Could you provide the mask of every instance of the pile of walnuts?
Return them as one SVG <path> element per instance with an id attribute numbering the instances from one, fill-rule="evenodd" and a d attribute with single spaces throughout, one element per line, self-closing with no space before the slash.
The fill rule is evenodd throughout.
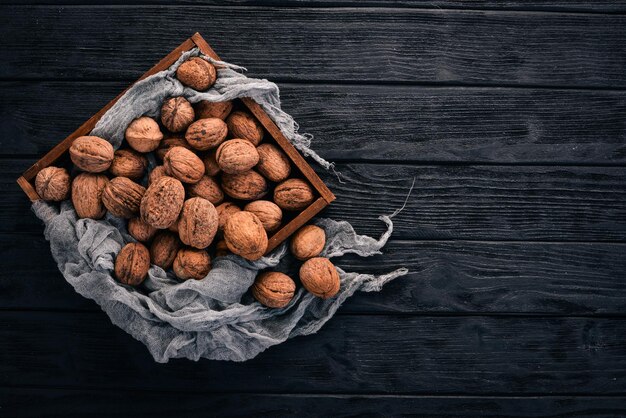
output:
<path id="1" fill-rule="evenodd" d="M 205 278 L 211 268 L 210 248 L 218 256 L 233 253 L 252 261 L 262 257 L 268 246 L 268 234 L 277 230 L 283 222 L 283 212 L 298 212 L 309 206 L 315 199 L 314 190 L 306 181 L 292 176 L 290 161 L 281 149 L 269 142 L 263 142 L 265 130 L 253 115 L 229 101 L 217 103 L 202 101 L 192 106 L 184 97 L 172 97 L 163 102 L 159 121 L 144 115 L 132 121 L 125 131 L 125 146 L 116 152 L 108 141 L 95 135 L 76 138 L 69 149 L 70 158 L 79 173 L 72 179 L 67 169 L 51 166 L 40 170 L 35 181 L 36 192 L 46 201 L 59 201 L 71 198 L 79 218 L 101 219 L 107 212 L 116 217 L 128 219 L 128 233 L 138 241 L 123 246 L 116 258 L 114 272 L 120 283 L 136 286 L 144 282 L 151 264 L 173 272 L 181 280 Z M 304 261 L 300 270 L 300 280 L 305 288 L 315 295 L 324 298 L 335 296 L 339 288 L 338 272 L 329 260 L 318 256 L 325 245 L 324 230 L 310 224 L 298 231 L 291 240 L 291 250 L 295 257 Z M 255 299 L 269 307 L 283 307 L 292 299 L 296 286 L 291 278 L 279 272 L 265 272 L 258 277 L 252 289 Z M 217 71 L 210 62 L 196 56 L 183 63 L 175 74 L 183 84 L 200 91 L 210 88 L 216 81 Z M 153 153 L 160 164 L 148 171 L 148 153 Z M 266 198 L 272 190 L 273 199 Z"/>

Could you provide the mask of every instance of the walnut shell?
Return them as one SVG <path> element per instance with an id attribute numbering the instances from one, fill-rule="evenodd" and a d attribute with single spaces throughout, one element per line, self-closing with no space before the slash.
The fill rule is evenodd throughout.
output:
<path id="1" fill-rule="evenodd" d="M 207 251 L 193 248 L 183 248 L 178 251 L 173 264 L 173 270 L 175 275 L 180 279 L 184 280 L 193 279 L 200 280 L 205 278 L 211 269 L 211 260 Z"/>
<path id="2" fill-rule="evenodd" d="M 205 169 L 202 160 L 193 152 L 183 147 L 174 147 L 164 156 L 164 166 L 167 174 L 171 175 L 184 183 L 195 183 L 199 181 L 204 174 Z"/>
<path id="3" fill-rule="evenodd" d="M 115 261 L 114 272 L 117 279 L 122 283 L 127 285 L 136 286 L 142 283 L 147 276 L 150 266 L 150 257 L 148 249 L 142 243 L 129 243 L 122 248 L 118 254 Z"/>
<path id="4" fill-rule="evenodd" d="M 204 175 L 199 182 L 187 186 L 187 192 L 190 197 L 200 197 L 205 199 L 211 202 L 212 204 L 217 205 L 223 201 L 224 195 L 217 181 L 212 177 Z"/>
<path id="5" fill-rule="evenodd" d="M 222 120 L 218 118 L 207 118 L 197 120 L 189 126 L 185 134 L 185 139 L 192 148 L 203 151 L 216 147 L 222 143 L 226 138 L 228 131 L 226 123 Z"/>
<path id="6" fill-rule="evenodd" d="M 161 160 L 163 160 L 166 153 L 172 148 L 176 146 L 180 146 L 189 149 L 191 149 L 190 145 L 186 142 L 183 136 L 177 134 L 178 135 L 169 136 L 162 140 L 159 146 L 156 151 L 157 157 Z"/>
<path id="7" fill-rule="evenodd" d="M 66 169 L 53 166 L 49 166 L 38 172 L 35 181 L 35 188 L 38 194 L 43 200 L 50 201 L 61 201 L 67 199 L 70 194 L 70 189 L 71 181 L 69 173 Z"/>
<path id="8" fill-rule="evenodd" d="M 264 136 L 264 131 L 263 127 L 255 117 L 249 113 L 242 111 L 235 111 L 229 115 L 226 121 L 230 135 L 234 138 L 240 138 L 248 140 L 256 146 L 261 142 Z"/>
<path id="9" fill-rule="evenodd" d="M 94 173 L 99 173 L 107 170 L 110 166 L 114 157 L 114 153 L 113 146 L 106 140 L 96 136 L 81 136 L 74 140 L 69 150 L 71 160 L 78 168 L 84 171 Z"/>
<path id="10" fill-rule="evenodd" d="M 102 195 L 105 187 L 110 180 L 103 174 L 82 173 L 75 177 L 72 183 L 72 203 L 79 218 L 101 219 L 106 214 L 106 209 L 102 201 Z"/>
<path id="11" fill-rule="evenodd" d="M 217 72 L 215 68 L 211 63 L 200 57 L 192 57 L 179 66 L 176 72 L 176 76 L 181 83 L 199 91 L 203 91 L 206 90 L 214 84 L 217 78 Z"/>
<path id="12" fill-rule="evenodd" d="M 231 214 L 228 218 L 224 226 L 224 239 L 230 251 L 246 259 L 253 261 L 261 258 L 267 249 L 268 243 L 267 235 L 263 225 L 256 215 L 252 213 L 243 211 Z"/>
<path id="13" fill-rule="evenodd" d="M 218 214 L 213 204 L 207 200 L 200 197 L 194 197 L 185 202 L 181 213 L 178 225 L 180 239 L 185 244 L 200 249 L 208 247 L 212 242 L 217 232 L 218 224 Z"/>
<path id="14" fill-rule="evenodd" d="M 268 232 L 271 232 L 275 230 L 280 226 L 282 219 L 282 210 L 273 202 L 265 200 L 258 200 L 248 203 L 244 208 L 244 210 L 255 214 L 259 219 L 263 225 L 264 229 Z"/>
<path id="15" fill-rule="evenodd" d="M 167 228 L 168 230 L 177 234 L 179 233 L 179 227 L 180 215 L 179 218 L 178 218 Z"/>
<path id="16" fill-rule="evenodd" d="M 142 116 L 132 121 L 128 126 L 125 132 L 125 138 L 131 148 L 143 153 L 151 152 L 158 148 L 160 143 L 163 138 L 163 134 L 155 120 L 146 116 Z"/>
<path id="17" fill-rule="evenodd" d="M 167 174 L 164 166 L 156 166 L 150 173 L 148 179 L 148 185 L 149 185 L 155 182 L 162 177 L 167 176 L 169 176 Z"/>
<path id="18" fill-rule="evenodd" d="M 291 172 L 291 166 L 288 158 L 285 153 L 272 144 L 266 143 L 258 146 L 257 151 L 259 155 L 259 161 L 256 169 L 269 180 L 277 183 L 283 181 L 288 178 Z"/>
<path id="19" fill-rule="evenodd" d="M 158 229 L 164 229 L 168 227 L 177 220 L 184 203 L 185 191 L 181 182 L 172 177 L 164 176 L 149 186 L 144 195 L 140 207 L 141 219 L 148 224 Z"/>
<path id="20" fill-rule="evenodd" d="M 225 202 L 215 207 L 218 214 L 218 230 L 222 230 L 225 224 L 229 217 L 233 214 L 241 211 L 241 209 L 235 204 L 231 202 Z"/>
<path id="21" fill-rule="evenodd" d="M 340 288 L 340 279 L 337 271 L 335 267 L 328 258 L 320 257 L 315 257 L 304 262 L 300 269 L 299 274 L 300 279 L 304 287 L 311 293 L 320 298 L 327 299 L 336 295 Z"/>
<path id="22" fill-rule="evenodd" d="M 220 173 L 221 170 L 216 160 L 216 149 L 204 157 L 203 161 L 205 166 L 205 171 L 206 175 L 211 176 L 215 176 Z"/>
<path id="23" fill-rule="evenodd" d="M 154 238 L 150 247 L 150 255 L 152 263 L 162 268 L 162 269 L 167 270 L 171 268 L 178 252 L 182 246 L 182 244 L 177 235 L 169 231 L 159 231 Z"/>
<path id="24" fill-rule="evenodd" d="M 233 101 L 217 102 L 211 102 L 203 100 L 195 104 L 194 108 L 196 117 L 199 119 L 212 118 L 218 118 L 224 120 L 231 113 L 233 106 Z"/>
<path id="25" fill-rule="evenodd" d="M 259 274 L 252 287 L 252 294 L 256 300 L 267 307 L 276 308 L 282 308 L 288 305 L 294 296 L 296 288 L 295 282 L 290 277 L 283 273 L 270 271 Z"/>
<path id="26" fill-rule="evenodd" d="M 230 252 L 228 249 L 226 242 L 222 239 L 223 240 L 218 241 L 215 247 L 215 257 L 220 257 L 228 255 Z"/>
<path id="27" fill-rule="evenodd" d="M 192 105 L 183 97 L 175 97 L 165 100 L 161 108 L 161 121 L 164 127 L 170 131 L 175 133 L 184 131 L 194 120 L 195 114 Z"/>
<path id="28" fill-rule="evenodd" d="M 114 155 L 114 159 L 109 169 L 111 174 L 117 177 L 126 177 L 135 180 L 140 180 L 143 176 L 148 164 L 147 158 L 143 155 L 133 150 L 117 150 Z"/>
<path id="29" fill-rule="evenodd" d="M 138 214 L 141 202 L 146 189 L 142 186 L 125 177 L 115 177 L 105 186 L 102 196 L 103 203 L 109 212 L 114 216 L 122 218 L 132 218 Z"/>
<path id="30" fill-rule="evenodd" d="M 242 139 L 232 139 L 222 143 L 216 151 L 216 162 L 223 172 L 231 174 L 235 174 L 245 172 L 253 168 L 259 161 L 259 155 L 255 146 L 249 141 Z"/>
<path id="31" fill-rule="evenodd" d="M 297 211 L 302 210 L 309 206 L 314 200 L 314 194 L 313 190 L 309 184 L 303 180 L 299 179 L 289 179 L 276 186 L 274 193 L 274 201 L 282 210 Z"/>
<path id="32" fill-rule="evenodd" d="M 268 185 L 265 179 L 255 171 L 251 170 L 243 173 L 233 174 L 224 173 L 222 176 L 222 189 L 226 194 L 235 199 L 246 200 L 257 200 L 263 197 L 268 192 Z"/>
<path id="33" fill-rule="evenodd" d="M 293 255 L 299 260 L 304 260 L 318 256 L 324 248 L 326 241 L 325 231 L 320 227 L 313 225 L 308 225 L 301 228 L 292 236 L 290 244 L 290 249 Z"/>
<path id="34" fill-rule="evenodd" d="M 149 225 L 144 222 L 139 218 L 136 217 L 129 219 L 127 227 L 129 234 L 138 241 L 143 242 L 148 242 L 153 238 L 157 231 L 157 229 Z"/>

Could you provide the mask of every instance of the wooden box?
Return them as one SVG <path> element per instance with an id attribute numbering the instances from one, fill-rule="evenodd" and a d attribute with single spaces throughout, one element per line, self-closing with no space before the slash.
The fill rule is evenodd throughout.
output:
<path id="1" fill-rule="evenodd" d="M 333 194 L 270 118 L 252 98 L 240 98 L 241 102 L 261 123 L 271 138 L 286 154 L 291 161 L 296 173 L 310 182 L 317 195 L 313 203 L 301 212 L 290 218 L 274 233 L 269 238 L 268 253 L 272 250 L 329 204 L 336 198 Z M 41 199 L 34 188 L 34 181 L 37 174 L 43 168 L 53 165 L 59 161 L 68 159 L 68 151 L 74 139 L 84 135 L 88 135 L 105 112 L 112 107 L 123 94 L 125 90 L 84 123 L 80 127 L 52 149 L 25 172 L 17 181 L 32 202 Z M 216 60 L 221 60 L 200 34 L 196 33 L 171 52 L 158 63 L 140 77 L 137 81 L 170 67 L 180 56 L 183 52 L 198 47 L 202 53 Z"/>

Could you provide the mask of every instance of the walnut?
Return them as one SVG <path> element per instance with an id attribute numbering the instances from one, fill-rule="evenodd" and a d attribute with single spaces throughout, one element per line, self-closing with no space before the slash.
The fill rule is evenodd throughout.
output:
<path id="1" fill-rule="evenodd" d="M 97 173 L 105 171 L 110 167 L 114 157 L 114 153 L 113 146 L 106 140 L 96 136 L 81 136 L 74 140 L 69 150 L 71 160 L 78 168 L 86 172 Z"/>
<path id="2" fill-rule="evenodd" d="M 149 186 L 144 195 L 140 207 L 141 219 L 148 224 L 158 229 L 164 229 L 168 227 L 177 220 L 184 203 L 185 191 L 183 186 L 180 181 L 172 177 L 164 176 Z"/>
<path id="3" fill-rule="evenodd" d="M 79 218 L 101 219 L 105 214 L 106 210 L 102 202 L 102 197 L 103 191 L 109 180 L 104 174 L 82 173 L 75 177 L 72 183 L 72 203 Z"/>
<path id="4" fill-rule="evenodd" d="M 129 145 L 137 151 L 144 153 L 151 152 L 158 148 L 160 143 L 163 138 L 163 134 L 155 120 L 146 116 L 142 116 L 132 121 L 128 126 L 125 132 L 125 138 Z"/>
<path id="5" fill-rule="evenodd" d="M 275 203 L 265 200 L 258 200 L 248 203 L 244 208 L 244 210 L 255 214 L 259 219 L 263 225 L 264 229 L 268 232 L 271 232 L 275 230 L 280 226 L 282 219 L 282 211 Z"/>
<path id="6" fill-rule="evenodd" d="M 283 273 L 270 271 L 259 274 L 252 287 L 252 294 L 257 301 L 266 306 L 272 308 L 282 308 L 288 305 L 293 298 L 295 293 L 296 287 L 295 283 L 290 277 Z"/>
<path id="7" fill-rule="evenodd" d="M 200 249 L 208 247 L 212 242 L 217 232 L 218 224 L 218 214 L 213 204 L 207 200 L 200 197 L 194 197 L 185 202 L 181 213 L 178 225 L 180 239 L 185 244 Z"/>
<path id="8" fill-rule="evenodd" d="M 336 295 L 340 288 L 340 279 L 337 271 L 335 267 L 328 258 L 316 257 L 305 261 L 301 267 L 299 273 L 300 280 L 304 287 L 311 293 L 320 298 L 327 299 Z"/>
<path id="9" fill-rule="evenodd" d="M 226 242 L 222 239 L 223 240 L 218 241 L 215 247 L 215 255 L 216 257 L 220 257 L 228 255 L 230 252 L 228 249 Z"/>
<path id="10" fill-rule="evenodd" d="M 231 202 L 225 202 L 215 207 L 218 214 L 218 230 L 222 230 L 225 224 L 229 217 L 233 214 L 241 211 L 241 209 L 235 204 Z"/>
<path id="11" fill-rule="evenodd" d="M 262 257 L 267 249 L 268 243 L 267 235 L 262 223 L 257 216 L 252 213 L 244 211 L 240 211 L 230 215 L 224 226 L 224 236 L 228 249 L 235 254 L 252 261 L 257 260 Z"/>
<path id="12" fill-rule="evenodd" d="M 125 177 L 115 177 L 105 186 L 102 196 L 103 203 L 109 212 L 114 216 L 122 218 L 132 218 L 138 214 L 141 202 L 146 189 L 142 186 Z"/>
<path id="13" fill-rule="evenodd" d="M 231 113 L 226 120 L 229 132 L 232 138 L 240 138 L 248 140 L 256 146 L 261 142 L 264 136 L 264 131 L 263 127 L 255 117 L 249 113 L 242 111 L 236 111 Z"/>
<path id="14" fill-rule="evenodd" d="M 215 205 L 219 204 L 223 201 L 224 195 L 219 185 L 216 180 L 212 177 L 204 175 L 199 182 L 187 186 L 187 192 L 190 197 L 200 197 L 205 199 L 209 201 Z"/>
<path id="15" fill-rule="evenodd" d="M 129 243 L 122 248 L 118 254 L 115 261 L 114 272 L 117 279 L 122 283 L 127 285 L 136 286 L 142 283 L 147 276 L 150 266 L 150 257 L 148 249 L 142 243 Z"/>
<path id="16" fill-rule="evenodd" d="M 127 227 L 129 234 L 138 241 L 143 242 L 148 242 L 153 238 L 157 231 L 157 229 L 147 224 L 137 217 L 129 219 Z"/>
<path id="17" fill-rule="evenodd" d="M 299 229 L 293 236 L 290 243 L 290 249 L 293 255 L 299 260 L 304 260 L 318 256 L 324 248 L 326 241 L 325 233 L 323 229 L 314 225 L 308 225 Z"/>
<path id="18" fill-rule="evenodd" d="M 164 166 L 157 166 L 150 172 L 148 180 L 148 185 L 149 185 L 155 182 L 162 177 L 167 176 L 167 174 Z"/>
<path id="19" fill-rule="evenodd" d="M 193 152 L 183 147 L 174 147 L 164 156 L 164 165 L 166 172 L 184 183 L 195 183 L 199 181 L 204 174 L 204 165 L 201 159 Z"/>
<path id="20" fill-rule="evenodd" d="M 175 258 L 182 245 L 177 235 L 169 231 L 160 231 L 155 236 L 150 248 L 150 255 L 152 263 L 160 267 L 165 270 L 167 270 L 171 268 Z"/>
<path id="21" fill-rule="evenodd" d="M 243 173 L 233 174 L 224 173 L 222 176 L 222 189 L 226 194 L 235 199 L 246 200 L 257 200 L 263 197 L 268 192 L 268 185 L 266 181 L 261 175 L 254 171 L 251 170 Z"/>
<path id="22" fill-rule="evenodd" d="M 211 269 L 211 260 L 207 251 L 205 250 L 193 248 L 182 248 L 177 254 L 173 264 L 173 270 L 175 275 L 180 279 L 184 280 L 193 279 L 200 280 L 205 278 Z"/>
<path id="23" fill-rule="evenodd" d="M 189 126 L 185 134 L 185 139 L 191 147 L 201 151 L 204 151 L 216 147 L 224 141 L 228 132 L 227 126 L 225 122 L 218 118 L 207 118 L 197 120 Z"/>
<path id="24" fill-rule="evenodd" d="M 194 108 L 197 119 L 214 118 L 218 118 L 224 120 L 230 113 L 232 111 L 233 105 L 232 101 L 218 102 L 211 102 L 203 100 L 195 104 Z"/>
<path id="25" fill-rule="evenodd" d="M 161 107 L 161 120 L 164 127 L 170 131 L 175 133 L 184 131 L 194 120 L 195 114 L 192 105 L 183 97 L 174 97 L 166 100 Z"/>
<path id="26" fill-rule="evenodd" d="M 296 211 L 303 210 L 313 202 L 314 198 L 313 190 L 308 183 L 300 179 L 289 179 L 276 186 L 274 193 L 274 201 L 282 210 Z"/>
<path id="27" fill-rule="evenodd" d="M 156 151 L 157 157 L 161 160 L 163 160 L 166 153 L 172 148 L 176 146 L 180 146 L 189 149 L 191 149 L 190 145 L 185 141 L 184 136 L 176 134 L 176 135 L 169 136 L 162 140 L 159 146 Z"/>
<path id="28" fill-rule="evenodd" d="M 288 178 L 291 172 L 291 166 L 288 158 L 285 153 L 272 144 L 266 143 L 258 146 L 257 149 L 259 156 L 259 162 L 256 169 L 269 180 L 277 183 L 283 181 Z"/>
<path id="29" fill-rule="evenodd" d="M 220 173 L 220 169 L 218 163 L 217 165 L 216 156 L 216 151 L 214 150 L 204 157 L 203 161 L 205 166 L 205 173 L 209 176 L 215 176 Z"/>
<path id="30" fill-rule="evenodd" d="M 41 170 L 37 175 L 35 181 L 35 186 L 37 193 L 43 200 L 50 201 L 61 201 L 67 199 L 70 193 L 70 187 L 71 181 L 69 173 L 66 169 L 53 166 L 49 166 Z"/>
<path id="31" fill-rule="evenodd" d="M 177 234 L 179 233 L 179 227 L 180 215 L 179 218 L 178 218 L 167 228 L 168 230 Z"/>
<path id="32" fill-rule="evenodd" d="M 133 150 L 117 150 L 114 155 L 114 159 L 109 169 L 111 174 L 118 177 L 126 177 L 135 180 L 140 180 L 143 176 L 148 164 L 147 158 L 143 155 Z"/>
<path id="33" fill-rule="evenodd" d="M 176 76 L 181 83 L 194 89 L 200 91 L 206 90 L 215 83 L 217 76 L 217 72 L 213 64 L 200 57 L 192 57 L 179 66 L 176 72 Z"/>
<path id="34" fill-rule="evenodd" d="M 255 146 L 247 140 L 241 139 L 232 139 L 222 143 L 216 151 L 216 162 L 223 172 L 231 174 L 241 173 L 252 169 L 259 161 L 259 155 Z"/>

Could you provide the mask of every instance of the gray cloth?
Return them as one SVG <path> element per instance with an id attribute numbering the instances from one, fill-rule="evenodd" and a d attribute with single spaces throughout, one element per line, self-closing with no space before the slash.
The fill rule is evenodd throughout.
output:
<path id="1" fill-rule="evenodd" d="M 107 215 L 104 220 L 78 219 L 69 200 L 56 205 L 40 201 L 33 204 L 34 213 L 45 223 L 45 238 L 50 241 L 52 254 L 66 280 L 84 297 L 94 300 L 108 315 L 112 322 L 146 345 L 156 362 L 167 362 L 170 358 L 207 359 L 242 361 L 251 359 L 269 347 L 296 336 L 315 333 L 331 318 L 341 304 L 358 290 L 367 292 L 380 290 L 385 283 L 408 272 L 403 268 L 382 276 L 344 272 L 340 268 L 341 287 L 337 296 L 328 300 L 319 299 L 300 288 L 289 305 L 281 309 L 265 308 L 253 299 L 248 291 L 259 271 L 268 268 L 292 273 L 297 271 L 298 262 L 290 255 L 284 243 L 267 256 L 253 263 L 235 255 L 215 258 L 211 271 L 205 279 L 180 282 L 171 273 L 153 265 L 144 284 L 138 288 L 122 285 L 112 277 L 115 256 L 124 244 L 134 240 L 127 233 L 124 220 Z M 99 121 L 92 133 L 110 140 L 116 148 L 121 144 L 126 126 L 135 118 L 144 115 L 158 117 L 161 103 L 167 97 L 181 95 L 194 103 L 200 100 L 221 101 L 244 96 L 253 97 L 264 109 L 299 150 L 327 168 L 333 167 L 310 150 L 310 137 L 298 133 L 298 127 L 291 117 L 281 110 L 277 86 L 265 80 L 249 79 L 236 71 L 237 67 L 222 62 L 216 87 L 207 92 L 198 92 L 182 86 L 173 76 L 178 65 L 190 55 L 198 55 L 197 49 L 184 54 L 173 66 L 134 85 Z M 380 239 L 357 235 L 349 223 L 323 219 L 314 221 L 326 231 L 327 243 L 322 255 L 334 257 L 349 253 L 367 256 L 379 253 L 392 232 L 391 215 L 379 218 L 389 227 Z"/>

